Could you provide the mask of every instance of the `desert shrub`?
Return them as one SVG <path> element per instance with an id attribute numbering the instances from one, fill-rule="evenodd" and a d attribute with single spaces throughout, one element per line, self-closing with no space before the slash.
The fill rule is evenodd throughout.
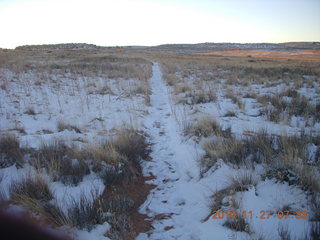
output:
<path id="1" fill-rule="evenodd" d="M 58 131 L 60 132 L 65 130 L 74 131 L 77 133 L 81 133 L 80 127 L 79 129 L 78 127 L 74 125 L 68 124 L 62 121 L 58 121 L 57 126 Z"/>
<path id="2" fill-rule="evenodd" d="M 22 164 L 23 156 L 23 150 L 19 147 L 19 142 L 16 136 L 12 135 L 4 135 L 0 136 L 0 159 L 1 157 L 0 167 L 3 168 L 8 167 L 16 163 L 19 168 Z"/>
<path id="3" fill-rule="evenodd" d="M 36 115 L 36 113 L 34 109 L 30 107 L 29 108 L 28 107 L 24 113 L 30 115 Z"/>
<path id="4" fill-rule="evenodd" d="M 140 161 L 145 158 L 148 154 L 148 144 L 145 137 L 143 133 L 133 129 L 126 129 L 119 131 L 115 138 L 109 140 L 102 144 L 98 145 L 91 146 L 85 149 L 82 154 L 81 158 L 86 159 L 94 161 L 93 162 L 92 170 L 98 173 L 105 183 L 109 183 L 114 182 L 120 179 L 124 180 L 124 179 L 128 180 L 132 179 L 135 175 L 135 173 L 133 165 L 139 166 Z"/>
<path id="5" fill-rule="evenodd" d="M 134 239 L 136 234 L 131 222 L 132 222 L 129 215 L 125 214 L 118 214 L 120 215 L 115 215 L 108 218 L 108 222 L 111 226 L 110 230 L 107 233 L 107 237 L 111 238 L 112 239 L 125 240 L 130 239 Z"/>
<path id="6" fill-rule="evenodd" d="M 230 178 L 230 184 L 229 188 L 236 192 L 248 191 L 250 187 L 251 186 L 255 186 L 257 183 L 250 172 L 242 172 L 237 175 Z"/>
<path id="7" fill-rule="evenodd" d="M 105 162 L 94 162 L 93 165 L 92 170 L 97 173 L 102 180 L 103 180 L 104 184 L 108 184 L 113 183 L 123 178 L 123 174 L 124 172 L 123 170 L 125 166 L 124 165 L 125 160 L 124 162 L 119 162 L 119 164 L 109 164 Z M 129 178 L 132 177 L 131 175 L 129 176 L 125 176 Z"/>
<path id="8" fill-rule="evenodd" d="M 175 86 L 175 94 L 183 93 L 191 91 L 193 89 L 186 83 L 178 85 Z"/>
<path id="9" fill-rule="evenodd" d="M 297 98 L 299 95 L 299 94 L 296 90 L 292 89 L 288 89 L 288 90 L 282 93 L 281 95 L 293 98 Z"/>
<path id="10" fill-rule="evenodd" d="M 213 91 L 206 91 L 203 89 L 199 89 L 201 90 L 196 90 L 189 92 L 188 93 L 186 96 L 188 98 L 187 103 L 192 105 L 194 104 L 198 104 L 211 102 L 216 101 L 217 98 L 215 92 Z"/>
<path id="11" fill-rule="evenodd" d="M 42 217 L 49 220 L 50 222 L 51 223 L 58 227 L 65 226 L 73 226 L 72 221 L 73 220 L 69 218 L 68 214 L 66 214 L 62 208 L 58 205 L 57 201 L 53 201 L 47 203 L 42 206 L 41 207 L 41 213 L 40 211 L 41 217 Z"/>
<path id="12" fill-rule="evenodd" d="M 226 92 L 226 98 L 227 98 L 231 99 L 234 104 L 237 104 L 240 109 L 244 108 L 243 107 L 243 103 L 239 97 L 235 94 L 231 88 L 228 88 Z"/>
<path id="13" fill-rule="evenodd" d="M 245 220 L 242 216 L 241 218 L 229 219 L 222 225 L 232 230 L 236 231 L 245 232 L 249 233 L 249 225 Z"/>
<path id="14" fill-rule="evenodd" d="M 260 163 L 271 160 L 272 154 L 272 150 L 271 145 L 273 140 L 264 133 L 261 133 L 256 136 L 242 140 L 238 140 L 233 138 L 229 138 L 218 141 L 214 141 L 208 142 L 204 145 L 204 149 L 206 153 L 202 161 L 204 170 L 211 168 L 218 159 L 222 159 L 226 162 L 237 166 L 247 164 L 251 164 L 254 162 Z M 203 165 L 205 163 L 207 166 Z"/>
<path id="15" fill-rule="evenodd" d="M 24 205 L 27 201 L 25 200 L 34 200 L 38 202 L 43 203 L 47 202 L 53 199 L 53 194 L 49 187 L 48 183 L 39 175 L 35 175 L 37 176 L 33 176 L 22 178 L 21 180 L 13 181 L 10 186 L 9 189 L 10 196 L 11 200 L 18 204 Z"/>
<path id="16" fill-rule="evenodd" d="M 214 118 L 210 117 L 203 117 L 194 124 L 186 124 L 183 130 L 185 136 L 187 135 L 191 136 L 204 137 L 208 137 L 214 135 L 220 135 L 222 131 L 220 126 L 216 120 Z"/>
<path id="17" fill-rule="evenodd" d="M 139 163 L 141 159 L 147 157 L 148 153 L 148 144 L 145 137 L 143 133 L 133 129 L 126 129 L 121 131 L 117 134 L 117 138 L 113 141 L 113 144 L 117 152 L 124 156 L 130 161 L 136 162 Z"/>
<path id="18" fill-rule="evenodd" d="M 33 153 L 33 157 L 29 161 L 37 170 L 44 168 L 52 179 L 54 181 L 61 181 L 65 184 L 76 185 L 83 180 L 84 176 L 90 173 L 89 163 L 83 158 L 83 154 L 80 150 L 75 147 L 70 147 L 66 145 L 63 141 L 54 141 L 49 143 L 43 143 L 40 148 L 40 149 Z"/>
<path id="19" fill-rule="evenodd" d="M 58 181 L 60 177 L 59 173 L 61 169 L 62 165 L 62 161 L 66 158 L 69 149 L 67 145 L 61 141 L 52 141 L 54 142 L 47 143 L 43 143 L 38 151 L 37 151 L 32 155 L 34 155 L 33 159 L 30 160 L 31 165 L 32 165 L 38 169 L 44 168 L 48 173 L 52 179 L 54 181 Z"/>
<path id="20" fill-rule="evenodd" d="M 166 80 L 166 82 L 167 82 L 169 86 L 174 86 L 181 80 L 174 74 L 165 74 L 165 76 L 164 76 Z"/>
<path id="21" fill-rule="evenodd" d="M 227 113 L 223 116 L 226 117 L 237 117 L 237 114 L 233 111 L 227 111 Z"/>
<path id="22" fill-rule="evenodd" d="M 226 138 L 221 141 L 214 140 L 207 142 L 204 146 L 205 154 L 200 161 L 202 171 L 206 171 L 215 164 L 218 159 L 223 159 L 226 163 L 230 163 L 234 166 L 246 165 L 247 166 L 253 166 L 253 163 L 266 163 L 270 168 L 270 177 L 279 177 L 286 179 L 294 172 L 299 175 L 300 181 L 301 184 L 310 186 L 314 189 L 317 189 L 316 178 L 314 177 L 318 174 L 309 174 L 313 171 L 312 166 L 308 166 L 308 160 L 306 148 L 309 138 L 305 136 L 283 136 L 279 137 L 275 136 L 270 136 L 263 132 L 241 140 L 239 140 L 232 138 Z M 283 169 L 288 169 L 292 172 L 285 173 L 284 174 Z M 279 169 L 282 174 L 281 175 L 277 174 Z"/>
<path id="23" fill-rule="evenodd" d="M 97 90 L 97 92 L 98 94 L 103 95 L 107 94 L 114 95 L 114 93 L 111 88 L 112 87 L 107 86 L 109 85 L 105 85 L 101 87 Z"/>
<path id="24" fill-rule="evenodd" d="M 94 225 L 104 223 L 106 220 L 106 213 L 108 210 L 106 204 L 106 200 L 101 196 L 93 196 L 93 200 L 86 195 L 82 194 L 79 199 L 74 199 L 71 206 L 68 208 L 67 213 L 68 219 L 70 219 L 73 227 L 77 227 L 79 229 L 86 229 L 90 231 Z"/>
<path id="25" fill-rule="evenodd" d="M 68 158 L 61 161 L 61 165 L 59 173 L 59 180 L 61 181 L 65 184 L 77 185 L 78 183 L 82 181 L 84 176 L 90 173 L 90 170 L 88 164 L 84 160 L 72 159 Z"/>
<path id="26" fill-rule="evenodd" d="M 285 117 L 297 116 L 301 116 L 306 118 L 311 117 L 317 119 L 318 115 L 316 110 L 318 105 L 312 105 L 306 97 L 301 95 L 294 90 L 287 90 L 289 91 L 273 96 L 268 96 L 258 97 L 258 101 L 264 105 L 266 105 L 262 111 L 267 117 L 267 119 L 274 122 L 278 122 L 285 119 Z M 287 95 L 291 96 L 291 101 L 285 101 L 282 97 Z"/>
<path id="27" fill-rule="evenodd" d="M 118 164 L 126 160 L 125 156 L 121 155 L 116 149 L 114 145 L 111 141 L 107 141 L 106 143 L 93 145 L 86 147 L 82 153 L 82 158 L 93 160 L 96 164 L 96 162 L 101 162 L 109 164 Z"/>

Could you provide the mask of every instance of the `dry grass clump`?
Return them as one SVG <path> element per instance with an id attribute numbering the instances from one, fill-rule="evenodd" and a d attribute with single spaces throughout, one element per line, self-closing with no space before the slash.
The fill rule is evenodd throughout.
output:
<path id="1" fill-rule="evenodd" d="M 85 229 L 91 231 L 93 227 L 97 224 L 102 224 L 107 221 L 107 212 L 111 212 L 111 210 L 107 198 L 92 191 L 88 196 L 82 193 L 78 199 L 73 198 L 70 203 L 66 206 L 61 206 L 58 202 L 54 201 L 49 201 L 53 199 L 51 198 L 43 199 L 39 196 L 27 195 L 23 193 L 18 195 L 14 194 L 13 202 L 23 206 L 27 209 L 33 213 L 37 214 L 40 218 L 52 224 L 57 227 L 65 226 L 72 227 L 79 229 Z"/>
<path id="2" fill-rule="evenodd" d="M 243 217 L 232 219 L 227 219 L 227 221 L 222 225 L 232 230 L 237 231 L 250 233 L 249 226 L 249 224 L 245 221 L 246 220 Z"/>
<path id="3" fill-rule="evenodd" d="M 226 138 L 222 140 L 216 141 L 212 141 L 208 142 L 204 145 L 204 149 L 206 154 L 201 161 L 203 166 L 202 166 L 204 170 L 210 168 L 218 159 L 222 159 L 226 162 L 236 166 L 244 165 L 248 164 L 250 165 L 254 162 L 261 163 L 270 161 L 272 157 L 272 139 L 263 132 L 255 136 L 241 141 L 234 138 Z"/>
<path id="4" fill-rule="evenodd" d="M 171 86 L 176 86 L 178 82 L 179 83 L 181 80 L 174 74 L 164 74 L 164 78 L 170 87 Z"/>
<path id="5" fill-rule="evenodd" d="M 93 164 L 92 170 L 99 173 L 105 183 L 108 183 L 118 181 L 120 179 L 130 181 L 135 175 L 132 165 L 139 165 L 141 160 L 145 158 L 148 154 L 148 144 L 145 137 L 143 133 L 133 129 L 125 129 L 118 132 L 115 138 L 108 141 L 102 144 L 98 145 L 90 146 L 81 151 L 79 158 L 83 159 L 92 160 Z"/>
<path id="6" fill-rule="evenodd" d="M 133 129 L 125 129 L 118 132 L 115 138 L 100 145 L 93 146 L 85 149 L 84 153 L 89 155 L 85 157 L 91 159 L 95 161 L 99 161 L 109 163 L 118 163 L 125 159 L 135 162 L 139 163 L 141 159 L 145 158 L 148 153 L 147 149 L 148 145 L 146 141 L 145 137 L 143 133 Z"/>
<path id="7" fill-rule="evenodd" d="M 235 176 L 233 176 L 229 177 L 228 186 L 222 189 L 217 191 L 213 194 L 212 199 L 213 199 L 212 204 L 210 207 L 212 211 L 217 211 L 224 207 L 234 209 L 238 209 L 239 207 L 237 203 L 233 197 L 232 196 L 238 192 L 248 191 L 250 187 L 255 186 L 256 186 L 257 182 L 253 177 L 251 172 L 238 172 L 240 173 Z"/>
<path id="8" fill-rule="evenodd" d="M 235 192 L 239 192 L 248 191 L 251 186 L 256 186 L 257 182 L 253 177 L 251 172 L 240 172 L 238 175 L 230 177 L 230 184 L 229 188 L 233 190 Z"/>
<path id="9" fill-rule="evenodd" d="M 146 157 L 148 153 L 147 149 L 148 147 L 145 136 L 143 132 L 140 132 L 134 129 L 124 129 L 117 133 L 117 137 L 113 143 L 117 151 L 127 157 L 130 161 L 134 161 L 138 163 L 140 162 L 140 160 Z"/>
<path id="10" fill-rule="evenodd" d="M 29 107 L 29 109 L 28 107 L 24 113 L 30 115 L 36 115 L 36 114 L 35 110 L 31 107 Z"/>
<path id="11" fill-rule="evenodd" d="M 135 177 L 132 165 L 138 164 L 139 166 L 141 159 L 145 159 L 148 154 L 148 146 L 144 134 L 133 129 L 120 130 L 115 138 L 105 142 L 105 143 L 86 146 L 81 149 L 67 146 L 63 141 L 54 141 L 48 144 L 43 144 L 39 150 L 33 153 L 30 163 L 38 169 L 45 169 L 53 181 L 59 181 L 69 185 L 76 185 L 83 180 L 83 177 L 87 175 L 92 171 L 98 173 L 105 183 L 111 183 L 121 179 L 122 180 L 129 180 Z"/>
<path id="12" fill-rule="evenodd" d="M 74 125 L 68 124 L 62 121 L 58 121 L 57 126 L 58 131 L 60 132 L 65 130 L 74 131 L 77 133 L 81 133 L 81 132 L 80 128 Z"/>
<path id="13" fill-rule="evenodd" d="M 303 190 L 309 190 L 313 192 L 320 192 L 320 173 L 314 164 L 318 165 L 319 163 L 313 163 L 309 161 L 307 146 L 311 143 L 318 145 L 316 138 L 312 138 L 304 135 L 298 136 L 283 136 L 279 137 L 275 136 L 270 136 L 265 133 L 261 133 L 241 140 L 237 140 L 233 138 L 225 138 L 224 140 L 207 142 L 204 146 L 205 156 L 200 160 L 201 172 L 203 174 L 215 164 L 218 159 L 222 159 L 233 166 L 238 167 L 242 166 L 242 165 L 253 168 L 255 163 L 260 163 L 264 164 L 266 168 L 266 174 L 262 177 L 274 178 L 278 181 L 300 186 Z"/>
<path id="14" fill-rule="evenodd" d="M 266 96 L 258 97 L 258 101 L 263 105 L 264 105 L 264 109 L 262 111 L 266 116 L 268 120 L 275 122 L 281 122 L 279 121 L 289 120 L 290 117 L 295 116 L 300 116 L 306 118 L 306 119 L 311 118 L 318 120 L 319 116 L 318 112 L 317 112 L 319 104 L 314 105 L 310 103 L 310 102 L 306 97 L 301 95 L 294 90 L 288 90 L 274 96 Z M 292 100 L 285 100 L 283 97 L 286 96 Z"/>
<path id="15" fill-rule="evenodd" d="M 192 105 L 196 104 L 207 103 L 216 101 L 217 98 L 215 93 L 213 90 L 201 88 L 200 89 L 191 91 L 192 92 L 188 92 L 186 96 L 187 97 L 186 102 L 188 104 Z"/>
<path id="16" fill-rule="evenodd" d="M 88 163 L 83 160 L 74 159 L 66 158 L 68 159 L 64 159 L 61 163 L 61 167 L 59 173 L 60 177 L 59 178 L 60 181 L 65 184 L 76 185 L 80 182 L 82 181 L 84 176 L 89 174 L 90 173 L 90 169 L 88 165 Z"/>
<path id="17" fill-rule="evenodd" d="M 42 205 L 47 202 L 53 199 L 53 195 L 46 180 L 45 180 L 39 175 L 31 176 L 23 178 L 20 180 L 12 182 L 9 188 L 10 197 L 12 201 L 16 204 L 22 205 L 28 208 L 32 208 L 35 206 L 31 203 L 34 203 Z"/>
<path id="18" fill-rule="evenodd" d="M 64 142 L 60 141 L 54 141 L 48 144 L 42 144 L 39 150 L 33 153 L 33 157 L 30 161 L 31 165 L 35 166 L 37 170 L 38 169 L 44 168 L 49 175 L 53 181 L 60 181 L 68 185 L 76 185 L 83 180 L 84 176 L 90 173 L 89 163 L 84 159 L 78 158 L 79 153 L 80 151 L 74 147 L 67 146 Z"/>
<path id="19" fill-rule="evenodd" d="M 18 168 L 22 166 L 23 154 L 23 149 L 20 148 L 18 138 L 14 135 L 1 135 L 0 138 L 0 155 L 1 159 L 0 166 L 2 168 L 8 167 L 14 164 L 17 164 Z"/>
<path id="20" fill-rule="evenodd" d="M 222 130 L 217 120 L 211 117 L 204 117 L 200 119 L 194 124 L 188 124 L 185 126 L 183 131 L 185 136 L 190 135 L 188 136 L 204 137 L 208 137 L 214 135 L 219 136 L 222 134 Z"/>
<path id="21" fill-rule="evenodd" d="M 112 239 L 126 240 L 127 239 L 134 239 L 136 234 L 131 223 L 130 217 L 129 216 L 124 214 L 120 214 L 120 215 L 110 217 L 108 220 L 109 220 L 111 227 L 112 228 L 108 231 L 107 236 L 108 237 Z"/>
<path id="22" fill-rule="evenodd" d="M 91 193 L 92 196 L 87 196 L 82 193 L 79 199 L 73 199 L 71 206 L 67 210 L 66 219 L 69 219 L 71 226 L 80 229 L 86 229 L 91 231 L 94 225 L 101 224 L 107 221 L 106 213 L 110 211 L 107 200 L 102 195 L 98 195 L 94 193 Z"/>
<path id="23" fill-rule="evenodd" d="M 244 106 L 243 103 L 239 97 L 237 96 L 236 95 L 232 89 L 231 88 L 227 88 L 226 93 L 226 98 L 227 98 L 231 99 L 234 104 L 237 104 L 240 109 L 243 109 Z"/>

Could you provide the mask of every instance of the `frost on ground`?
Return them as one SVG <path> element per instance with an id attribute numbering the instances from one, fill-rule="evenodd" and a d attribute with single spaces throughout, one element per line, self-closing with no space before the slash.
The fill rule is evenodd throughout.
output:
<path id="1" fill-rule="evenodd" d="M 11 54 L 0 69 L 1 85 L 0 125 L 1 135 L 0 147 L 1 153 L 1 200 L 14 206 L 18 205 L 32 212 L 39 218 L 50 219 L 53 225 L 61 229 L 66 229 L 74 239 L 133 239 L 138 234 L 137 239 L 315 239 L 319 236 L 319 184 L 320 180 L 319 167 L 320 146 L 319 135 L 319 72 L 315 63 L 275 62 L 271 60 L 267 62 L 245 58 L 225 58 L 201 56 L 147 55 L 129 52 L 127 56 L 116 52 L 101 53 L 97 51 L 72 51 L 67 53 L 63 50 L 48 52 L 34 50 L 35 59 L 30 58 L 26 52 L 20 52 L 24 57 L 22 63 Z M 138 210 L 152 226 L 144 232 L 137 232 L 137 222 L 132 221 L 135 203 L 130 197 L 136 194 L 132 186 L 141 189 L 140 164 L 147 183 L 154 187 Z M 140 179 L 139 185 L 134 185 L 136 178 Z M 38 193 L 35 184 L 42 190 Z M 153 64 L 143 58 L 152 59 Z"/>

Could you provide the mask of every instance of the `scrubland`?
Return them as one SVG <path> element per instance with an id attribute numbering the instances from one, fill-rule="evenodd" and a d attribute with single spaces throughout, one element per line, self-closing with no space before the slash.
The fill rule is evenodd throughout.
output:
<path id="1" fill-rule="evenodd" d="M 31 212 L 35 221 L 45 223 L 53 228 L 63 230 L 76 239 L 143 239 L 139 233 L 146 232 L 149 239 L 157 239 L 159 235 L 178 239 L 180 223 L 164 225 L 179 214 L 183 217 L 183 212 L 168 212 L 164 209 L 194 208 L 199 236 L 191 231 L 190 235 L 196 239 L 211 239 L 213 231 L 228 239 L 318 239 L 320 235 L 320 137 L 320 63 L 280 59 L 167 53 L 142 50 L 105 49 L 95 50 L 1 50 L 0 55 L 0 177 L 1 187 L 0 196 L 2 208 L 18 212 Z M 174 155 L 183 156 L 168 150 L 167 158 L 158 158 L 151 153 L 158 149 L 167 151 L 158 141 L 168 141 L 176 135 L 165 132 L 173 129 L 160 124 L 170 124 L 171 118 L 177 125 L 177 131 L 182 141 L 172 148 L 179 149 L 192 148 L 192 158 L 196 166 L 194 175 L 187 171 L 177 177 L 178 167 L 171 163 L 169 169 L 174 176 L 170 179 L 162 172 L 161 186 L 154 186 L 157 176 L 149 173 L 158 168 L 147 163 L 154 162 L 161 167 Z M 152 213 L 151 206 L 145 215 L 141 211 L 141 205 L 152 202 L 152 197 L 163 188 L 170 188 L 181 179 L 180 183 L 192 193 L 194 188 L 204 189 L 201 208 L 185 198 L 162 210 L 167 214 Z M 258 218 L 212 219 L 213 211 L 235 211 L 240 217 L 244 211 L 259 213 L 268 210 L 275 212 L 269 219 L 262 220 Z M 160 66 L 170 100 L 154 106 L 157 97 L 163 93 L 157 89 L 157 83 L 150 87 L 150 80 L 153 76 L 152 67 L 157 61 Z M 155 119 L 158 112 L 169 119 L 163 122 L 156 121 L 149 124 L 146 119 L 151 113 Z M 289 211 L 290 218 L 278 220 L 276 211 Z M 296 219 L 297 211 L 307 211 L 307 218 Z M 164 195 L 161 203 L 170 205 L 171 196 Z M 154 135 L 151 128 L 159 129 L 159 136 Z"/>
<path id="2" fill-rule="evenodd" d="M 246 232 L 250 235 L 249 239 L 317 239 L 319 235 L 319 205 L 320 175 L 319 171 L 320 151 L 319 141 L 320 79 L 320 64 L 316 62 L 269 59 L 246 57 L 201 56 L 197 55 L 165 56 L 159 57 L 165 79 L 169 87 L 174 104 L 173 111 L 186 141 L 192 140 L 198 144 L 201 153 L 198 159 L 200 175 L 203 179 L 215 175 L 226 164 L 230 170 L 230 176 L 226 175 L 225 186 L 217 188 L 212 194 L 211 211 L 236 211 L 239 217 L 244 210 L 260 211 L 286 209 L 293 215 L 299 207 L 309 212 L 309 226 L 303 234 L 295 232 L 296 222 L 287 221 L 284 228 L 281 222 L 272 226 L 278 229 L 278 235 L 272 235 L 260 229 L 269 223 L 248 219 L 227 219 L 222 225 L 237 232 Z M 262 204 L 256 209 L 257 204 L 249 200 L 252 190 Z M 279 193 L 278 189 L 287 186 L 289 189 Z M 262 198 L 266 195 L 271 196 L 272 201 Z M 297 191 L 296 195 L 287 192 Z M 305 196 L 303 200 L 299 200 L 301 195 Z"/>

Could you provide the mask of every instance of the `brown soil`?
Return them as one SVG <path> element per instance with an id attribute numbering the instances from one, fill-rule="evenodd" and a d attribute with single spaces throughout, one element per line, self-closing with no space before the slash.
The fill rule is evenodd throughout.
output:
<path id="1" fill-rule="evenodd" d="M 119 181 L 107 186 L 104 193 L 107 197 L 113 194 L 120 196 L 123 196 L 130 199 L 134 201 L 134 204 L 131 210 L 128 214 L 130 217 L 133 233 L 130 233 L 130 235 L 134 235 L 135 237 L 140 233 L 147 232 L 152 229 L 151 221 L 147 215 L 139 213 L 139 208 L 146 200 L 149 193 L 156 185 L 147 184 L 146 181 L 154 179 L 154 176 L 144 177 L 142 173 L 141 167 L 137 164 L 132 164 L 131 168 L 135 174 L 135 176 L 130 182 L 124 181 Z M 149 156 L 147 160 L 152 160 Z"/>

